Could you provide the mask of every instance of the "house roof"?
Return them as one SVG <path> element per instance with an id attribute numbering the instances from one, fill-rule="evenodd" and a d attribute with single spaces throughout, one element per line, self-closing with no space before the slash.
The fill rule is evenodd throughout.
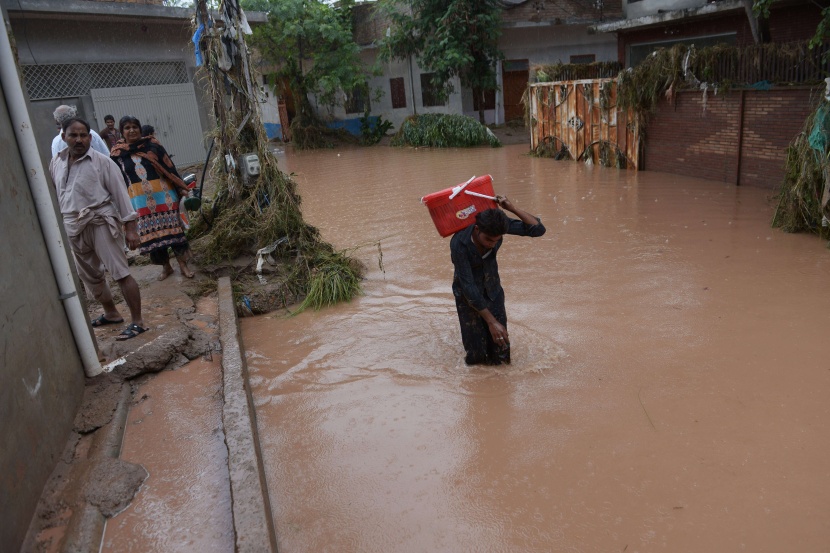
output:
<path id="1" fill-rule="evenodd" d="M 585 26 L 609 19 L 615 20 L 622 16 L 622 0 L 605 0 L 598 2 L 591 0 L 498 0 L 503 8 L 502 23 L 503 28 L 517 28 L 533 26 L 574 25 Z"/>
<path id="2" fill-rule="evenodd" d="M 53 18 L 58 15 L 62 19 L 86 20 L 103 18 L 111 20 L 142 18 L 146 20 L 189 20 L 194 14 L 194 7 L 186 8 L 169 7 L 157 5 L 116 2 L 94 2 L 86 0 L 0 0 L 0 3 L 11 18 L 23 14 L 30 18 L 34 17 Z M 250 24 L 266 22 L 266 14 L 259 12 L 246 12 L 246 16 Z"/>
<path id="3" fill-rule="evenodd" d="M 589 27 L 589 31 L 603 33 L 636 30 L 692 18 L 702 18 L 713 15 L 736 10 L 743 10 L 744 6 L 742 0 L 714 0 L 704 6 L 684 9 L 667 11 L 662 13 L 630 19 L 623 19 L 594 25 Z"/>

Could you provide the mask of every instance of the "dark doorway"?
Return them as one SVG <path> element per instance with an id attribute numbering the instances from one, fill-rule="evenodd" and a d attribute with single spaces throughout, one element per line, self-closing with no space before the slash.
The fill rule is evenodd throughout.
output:
<path id="1" fill-rule="evenodd" d="M 529 79 L 528 60 L 505 60 L 502 65 L 502 87 L 504 99 L 504 114 L 505 122 L 524 118 L 524 107 L 522 103 L 522 98 L 527 87 Z"/>

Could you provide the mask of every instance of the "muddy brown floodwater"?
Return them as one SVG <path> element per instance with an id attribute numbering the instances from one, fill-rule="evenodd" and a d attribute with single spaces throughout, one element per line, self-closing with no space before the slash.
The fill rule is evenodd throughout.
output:
<path id="1" fill-rule="evenodd" d="M 502 148 L 446 151 L 381 148 L 282 154 L 279 164 L 299 181 L 306 218 L 340 249 L 381 240 L 383 271 L 373 245 L 356 252 L 368 267 L 364 295 L 349 304 L 288 318 L 272 315 L 241 320 L 281 552 L 461 552 L 826 551 L 830 540 L 830 441 L 830 364 L 827 333 L 830 321 L 830 252 L 819 238 L 770 229 L 770 191 L 657 173 L 635 173 L 527 157 L 522 145 Z M 497 191 L 542 218 L 549 232 L 539 239 L 507 236 L 498 257 L 506 295 L 513 365 L 495 368 L 466 366 L 450 287 L 452 272 L 447 240 L 439 237 L 419 197 L 488 172 Z"/>

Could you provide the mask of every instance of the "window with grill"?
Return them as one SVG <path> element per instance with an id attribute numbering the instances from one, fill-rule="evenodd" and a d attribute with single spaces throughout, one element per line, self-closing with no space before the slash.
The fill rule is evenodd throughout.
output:
<path id="1" fill-rule="evenodd" d="M 73 97 L 87 95 L 91 89 L 178 84 L 184 84 L 190 82 L 184 62 L 134 62 L 132 63 L 98 63 L 64 64 L 22 65 L 21 70 L 28 95 L 31 100 L 38 100 Z"/>
<path id="2" fill-rule="evenodd" d="M 580 55 L 571 55 L 569 60 L 571 64 L 588 64 L 596 62 L 596 58 L 595 54 L 584 54 Z"/>
<path id="3" fill-rule="evenodd" d="M 368 105 L 367 91 L 365 86 L 356 86 L 351 92 L 347 94 L 347 99 L 344 107 L 347 114 L 363 113 L 367 111 Z"/>
<path id="4" fill-rule="evenodd" d="M 441 86 L 433 83 L 434 73 L 422 73 L 420 76 L 421 89 L 422 95 L 422 103 L 423 107 L 427 107 L 442 106 L 446 105 L 446 99 L 442 98 Z"/>
<path id="5" fill-rule="evenodd" d="M 406 94 L 404 80 L 402 77 L 390 79 L 390 92 L 393 109 L 404 108 L 407 106 L 406 99 Z"/>

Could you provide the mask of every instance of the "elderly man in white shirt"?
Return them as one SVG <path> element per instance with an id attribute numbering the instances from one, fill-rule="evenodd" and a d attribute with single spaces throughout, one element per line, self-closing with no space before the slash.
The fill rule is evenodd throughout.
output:
<path id="1" fill-rule="evenodd" d="M 52 113 L 58 129 L 58 134 L 53 139 L 51 147 L 51 154 L 53 159 L 61 150 L 67 147 L 67 143 L 62 139 L 62 131 L 63 123 L 69 119 L 77 117 L 77 109 L 73 106 L 65 105 L 61 105 Z M 110 154 L 110 149 L 102 138 L 94 130 L 90 130 L 91 140 L 91 147 L 95 150 L 107 156 Z"/>
<path id="2" fill-rule="evenodd" d="M 140 242 L 136 226 L 137 214 L 132 206 L 121 170 L 109 157 L 90 148 L 91 137 L 89 124 L 82 119 L 72 118 L 64 122 L 62 136 L 68 145 L 52 159 L 49 169 L 56 189 L 59 206 L 80 277 L 90 295 L 101 303 L 105 312 L 91 322 L 93 327 L 120 323 L 124 321 L 116 307 L 104 273 L 105 269 L 119 285 L 133 320 L 116 339 L 123 340 L 132 338 L 146 331 L 142 318 L 140 290 L 131 274 L 123 247 L 124 237 L 122 226 L 126 233 L 126 243 L 132 249 L 138 248 Z"/>

